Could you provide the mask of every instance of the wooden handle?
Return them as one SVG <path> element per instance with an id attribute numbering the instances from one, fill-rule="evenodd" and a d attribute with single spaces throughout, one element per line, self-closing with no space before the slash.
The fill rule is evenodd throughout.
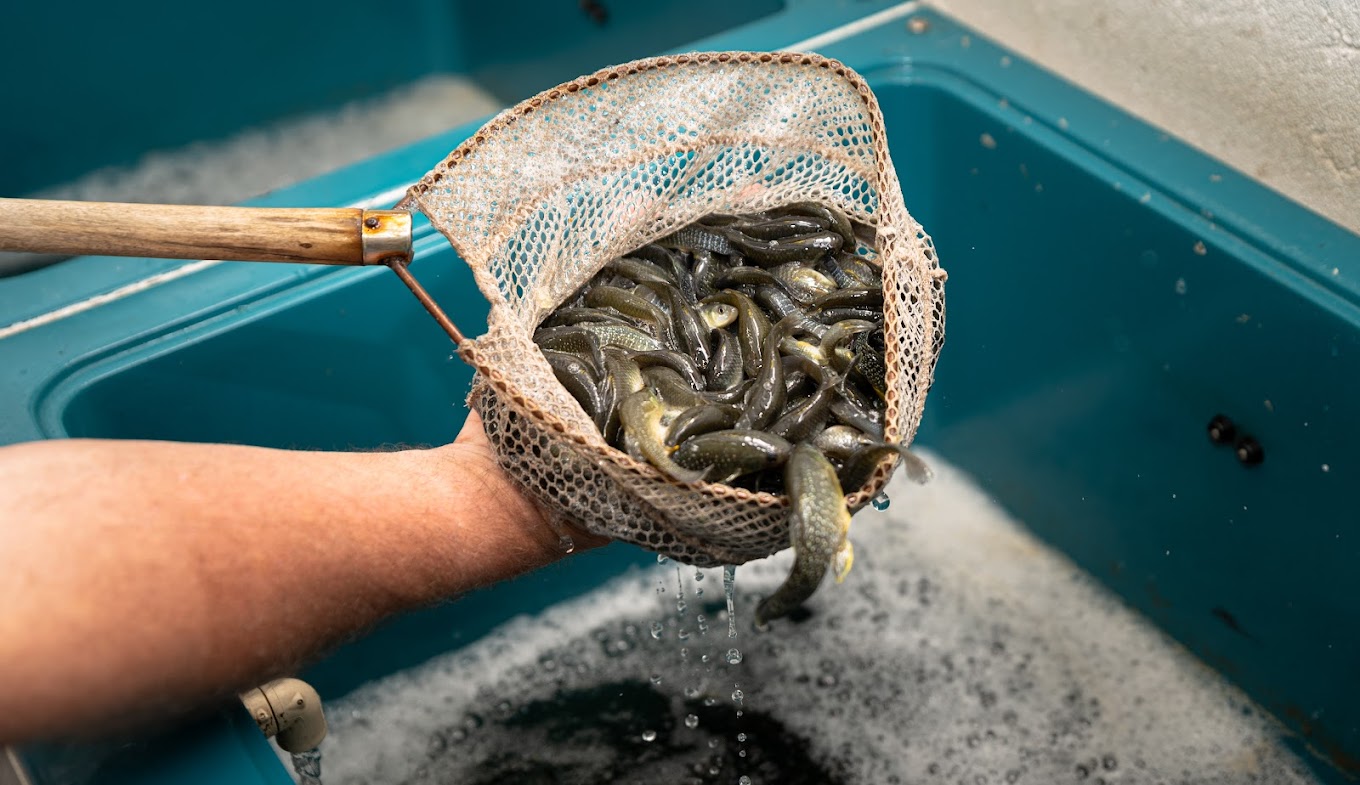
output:
<path id="1" fill-rule="evenodd" d="M 0 250 L 81 255 L 139 256 L 160 258 L 292 262 L 352 265 L 364 264 L 364 212 L 358 208 L 306 209 L 280 209 L 58 201 L 0 198 Z"/>

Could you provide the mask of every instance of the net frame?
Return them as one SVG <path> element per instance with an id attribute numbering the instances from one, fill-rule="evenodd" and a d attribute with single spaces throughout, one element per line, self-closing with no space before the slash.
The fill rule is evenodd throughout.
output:
<path id="1" fill-rule="evenodd" d="M 531 337 L 538 324 L 611 260 L 713 212 L 750 213 L 797 201 L 831 203 L 876 232 L 876 261 L 883 270 L 886 386 L 885 440 L 907 446 L 917 432 L 943 338 L 945 276 L 929 236 L 907 211 L 889 153 L 881 109 L 865 79 L 841 63 L 815 54 L 776 52 L 711 52 L 648 58 L 600 70 L 541 93 L 495 116 L 410 189 L 398 208 L 419 209 L 459 252 L 491 307 L 486 334 L 460 343 L 459 355 L 477 370 L 468 403 L 479 412 L 500 466 L 556 518 L 699 567 L 744 563 L 789 547 L 787 497 L 711 483 L 682 484 L 607 444 L 575 399 L 561 387 Z M 856 510 L 881 491 L 898 462 L 887 458 L 860 489 L 848 489 L 847 503 Z"/>

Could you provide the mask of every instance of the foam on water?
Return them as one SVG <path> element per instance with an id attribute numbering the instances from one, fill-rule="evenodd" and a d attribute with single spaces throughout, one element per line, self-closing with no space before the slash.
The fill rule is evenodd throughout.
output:
<path id="1" fill-rule="evenodd" d="M 240 132 L 226 139 L 194 143 L 184 147 L 147 153 L 136 165 L 99 169 L 78 179 L 31 194 L 35 198 L 210 204 L 229 204 L 307 179 L 493 113 L 503 107 L 499 101 L 466 78 L 449 75 L 433 75 L 372 98 L 352 102 L 334 110 L 319 112 Z M 428 162 L 432 169 L 438 157 Z"/>
<path id="2" fill-rule="evenodd" d="M 843 585 L 826 582 L 802 619 L 777 621 L 766 634 L 749 628 L 755 602 L 784 579 L 789 553 L 740 568 L 736 599 L 741 657 L 726 657 L 734 642 L 721 633 L 689 637 L 689 658 L 677 656 L 679 629 L 694 629 L 654 587 L 675 580 L 672 566 L 635 571 L 534 617 L 514 620 L 472 646 L 360 689 L 328 709 L 332 732 L 324 744 L 328 785 L 364 782 L 738 782 L 908 783 L 913 782 L 1021 783 L 1088 782 L 1301 783 L 1313 781 L 1306 766 L 1281 744 L 1275 724 L 1245 697 L 994 506 L 966 475 L 930 455 L 936 478 L 923 488 L 899 478 L 890 486 L 892 512 L 864 511 L 853 520 L 856 567 Z M 726 600 L 717 597 L 692 611 L 721 618 Z M 656 619 L 664 620 L 658 639 L 648 633 Z"/>

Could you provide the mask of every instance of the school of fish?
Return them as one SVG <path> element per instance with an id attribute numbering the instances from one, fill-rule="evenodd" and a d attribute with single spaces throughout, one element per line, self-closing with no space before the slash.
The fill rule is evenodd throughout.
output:
<path id="1" fill-rule="evenodd" d="M 923 481 L 930 471 L 904 448 L 883 441 L 886 379 L 882 276 L 874 257 L 874 231 L 831 207 L 808 201 L 753 215 L 713 215 L 613 261 L 545 320 L 533 337 L 560 383 L 573 395 L 610 444 L 682 483 L 721 483 L 790 497 L 790 540 L 796 556 L 789 578 L 756 607 L 757 625 L 788 615 L 812 595 L 834 564 L 837 583 L 847 575 L 853 560 L 845 491 L 860 489 L 884 459 L 901 455 L 909 475 Z"/>

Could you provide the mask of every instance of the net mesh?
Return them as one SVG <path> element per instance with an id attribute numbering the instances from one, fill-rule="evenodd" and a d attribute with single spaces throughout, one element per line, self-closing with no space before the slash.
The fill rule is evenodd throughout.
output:
<path id="1" fill-rule="evenodd" d="M 561 385 L 531 339 L 537 324 L 611 260 L 713 213 L 752 213 L 803 200 L 833 205 L 876 231 L 877 262 L 883 266 L 887 381 L 885 439 L 908 445 L 916 432 L 943 338 L 943 275 L 929 237 L 905 209 L 877 101 L 862 77 L 838 62 L 810 54 L 726 52 L 651 58 L 606 69 L 544 92 L 496 116 L 411 189 L 402 206 L 419 208 L 464 258 L 490 305 L 487 333 L 460 346 L 460 353 L 478 372 L 469 402 L 478 410 L 503 469 L 553 513 L 594 533 L 633 543 L 692 565 L 740 564 L 781 550 L 789 545 L 787 498 L 718 484 L 683 485 L 608 445 L 576 400 Z M 881 491 L 895 464 L 885 460 L 862 489 L 846 489 L 852 510 Z"/>

